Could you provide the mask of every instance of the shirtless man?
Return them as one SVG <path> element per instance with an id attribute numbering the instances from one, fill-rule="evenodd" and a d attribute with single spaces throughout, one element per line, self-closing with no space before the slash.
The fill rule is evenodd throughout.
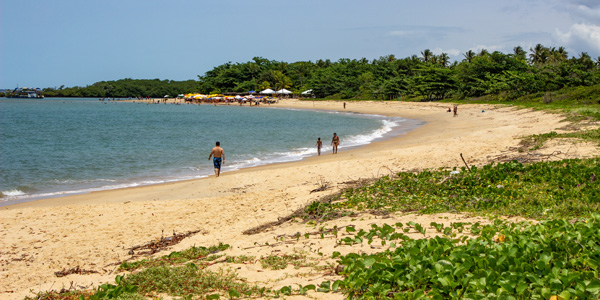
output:
<path id="1" fill-rule="evenodd" d="M 220 147 L 220 142 L 217 141 L 215 146 L 212 150 L 209 156 L 208 160 L 210 161 L 211 157 L 213 157 L 213 161 L 215 174 L 218 178 L 220 174 L 221 165 L 224 164 L 225 160 L 225 156 L 223 148 Z"/>
<path id="2" fill-rule="evenodd" d="M 338 147 L 340 143 L 340 140 L 336 133 L 334 133 L 333 136 L 331 144 L 333 147 L 332 152 L 333 150 L 333 154 L 337 154 Z"/>

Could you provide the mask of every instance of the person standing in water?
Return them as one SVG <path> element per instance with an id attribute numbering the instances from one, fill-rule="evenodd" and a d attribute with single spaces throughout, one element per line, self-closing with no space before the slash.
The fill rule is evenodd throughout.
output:
<path id="1" fill-rule="evenodd" d="M 208 160 L 210 161 L 211 157 L 213 157 L 213 161 L 214 169 L 216 177 L 219 177 L 221 168 L 221 165 L 224 164 L 225 160 L 225 156 L 223 148 L 220 147 L 220 143 L 218 140 L 215 147 L 212 150 L 209 156 Z"/>
<path id="2" fill-rule="evenodd" d="M 321 153 L 322 144 L 322 142 L 320 138 L 320 137 L 319 137 L 316 143 L 317 148 L 318 152 L 319 157 Z"/>
<path id="3" fill-rule="evenodd" d="M 332 154 L 337 154 L 338 147 L 340 143 L 340 139 L 338 135 L 335 133 L 334 132 L 331 144 L 333 147 L 332 152 L 334 153 Z"/>

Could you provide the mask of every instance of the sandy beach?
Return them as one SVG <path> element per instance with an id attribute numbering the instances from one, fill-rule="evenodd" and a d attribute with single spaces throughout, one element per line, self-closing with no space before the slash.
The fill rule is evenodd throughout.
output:
<path id="1" fill-rule="evenodd" d="M 28 202 L 0 208 L 0 299 L 19 299 L 36 292 L 73 287 L 94 287 L 114 280 L 119 262 L 132 258 L 128 249 L 176 232 L 200 231 L 167 250 L 156 255 L 162 255 L 193 246 L 207 246 L 223 243 L 231 245 L 227 255 L 250 255 L 258 257 L 272 253 L 303 251 L 311 254 L 315 248 L 329 257 L 333 251 L 377 251 L 365 245 L 340 250 L 333 239 L 304 238 L 295 244 L 283 243 L 260 247 L 276 237 L 316 231 L 312 225 L 291 221 L 254 235 L 243 235 L 245 230 L 278 220 L 313 201 L 346 188 L 348 183 L 404 171 L 443 167 L 447 168 L 464 166 L 460 153 L 469 165 L 480 165 L 517 155 L 520 137 L 554 131 L 563 133 L 566 125 L 561 115 L 505 106 L 459 105 L 457 118 L 445 111 L 449 105 L 440 103 L 364 102 L 349 101 L 344 111 L 395 116 L 426 121 L 425 125 L 404 135 L 351 150 L 345 149 L 343 139 L 337 155 L 326 153 L 297 162 L 264 166 L 223 173 L 219 177 L 100 192 Z M 334 274 L 307 274 L 300 268 L 277 271 L 262 270 L 259 263 L 244 265 L 236 270 L 239 275 L 254 283 L 275 288 L 296 283 L 317 283 L 336 278 Z M 427 225 L 433 219 L 448 222 L 455 220 L 484 220 L 478 217 L 451 214 L 422 216 L 398 214 L 384 220 L 377 216 L 365 215 L 359 218 L 344 218 L 329 222 L 325 226 L 354 224 L 359 227 L 377 223 L 413 220 Z M 598 145 L 565 141 L 553 141 L 535 153 L 540 156 L 552 154 L 551 159 L 590 157 L 598 155 Z M 307 109 L 344 110 L 342 101 L 314 101 L 283 100 L 271 106 Z M 98 273 L 57 277 L 55 272 L 76 267 Z M 342 299 L 344 295 L 339 294 L 313 294 L 317 298 Z M 310 193 L 324 183 L 330 186 L 328 190 Z M 229 266 L 223 263 L 212 267 L 225 268 Z M 331 141 L 329 137 L 323 139 L 326 145 Z"/>

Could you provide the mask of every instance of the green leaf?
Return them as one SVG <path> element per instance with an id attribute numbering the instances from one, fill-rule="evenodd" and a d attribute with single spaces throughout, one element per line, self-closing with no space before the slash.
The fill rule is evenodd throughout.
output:
<path id="1" fill-rule="evenodd" d="M 559 295 L 564 300 L 570 300 L 571 298 L 571 294 L 570 292 L 565 290 L 566 291 L 562 291 Z"/>
<path id="2" fill-rule="evenodd" d="M 292 291 L 292 290 L 291 286 L 285 286 L 280 289 L 280 292 L 286 295 L 290 295 Z"/>
<path id="3" fill-rule="evenodd" d="M 373 265 L 376 261 L 376 259 L 372 257 L 368 257 L 364 259 L 363 264 L 367 267 L 369 267 Z"/>
<path id="4" fill-rule="evenodd" d="M 586 291 L 593 293 L 597 293 L 600 292 L 600 280 L 598 279 L 593 279 L 586 287 Z"/>
<path id="5" fill-rule="evenodd" d="M 330 281 L 326 281 L 322 282 L 317 290 L 319 292 L 325 292 L 325 293 L 330 291 L 331 289 L 331 285 Z"/>
<path id="6" fill-rule="evenodd" d="M 206 297 L 207 299 L 208 300 L 220 299 L 220 295 L 218 294 L 213 294 L 209 295 Z"/>
<path id="7" fill-rule="evenodd" d="M 449 276 L 445 276 L 443 277 L 439 277 L 438 280 L 444 287 L 447 287 L 451 285 L 451 282 L 449 278 L 447 277 Z"/>
<path id="8" fill-rule="evenodd" d="M 333 292 L 335 292 L 339 289 L 340 285 L 344 282 L 341 280 L 337 280 L 332 284 L 332 288 L 331 288 Z"/>
<path id="9" fill-rule="evenodd" d="M 529 285 L 526 283 L 522 282 L 518 284 L 516 288 L 517 295 L 519 295 L 523 293 L 524 291 L 528 289 Z"/>

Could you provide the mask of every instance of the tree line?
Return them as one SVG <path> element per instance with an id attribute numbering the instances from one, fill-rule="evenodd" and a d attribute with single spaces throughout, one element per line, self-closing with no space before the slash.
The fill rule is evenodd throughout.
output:
<path id="1" fill-rule="evenodd" d="M 447 53 L 436 55 L 428 49 L 406 58 L 397 58 L 393 55 L 383 56 L 377 59 L 340 59 L 334 62 L 329 60 L 303 61 L 290 63 L 257 57 L 245 63 L 226 63 L 215 67 L 203 75 L 199 75 L 197 80 L 180 81 L 160 80 L 139 80 L 127 79 L 97 83 L 86 87 L 44 89 L 45 96 L 82 97 L 159 97 L 194 92 L 209 94 L 217 93 L 258 91 L 268 88 L 276 90 L 286 88 L 298 94 L 310 89 L 317 98 L 344 99 L 396 99 L 400 97 L 414 98 L 426 101 L 443 99 L 449 97 L 464 98 L 491 95 L 504 95 L 509 98 L 532 93 L 554 91 L 565 87 L 590 86 L 600 83 L 600 57 L 594 59 L 585 52 L 570 57 L 564 47 L 548 47 L 538 44 L 527 51 L 520 46 L 515 47 L 512 53 L 490 52 L 484 49 L 477 53 L 471 50 L 464 53 L 461 61 L 451 62 Z"/>

